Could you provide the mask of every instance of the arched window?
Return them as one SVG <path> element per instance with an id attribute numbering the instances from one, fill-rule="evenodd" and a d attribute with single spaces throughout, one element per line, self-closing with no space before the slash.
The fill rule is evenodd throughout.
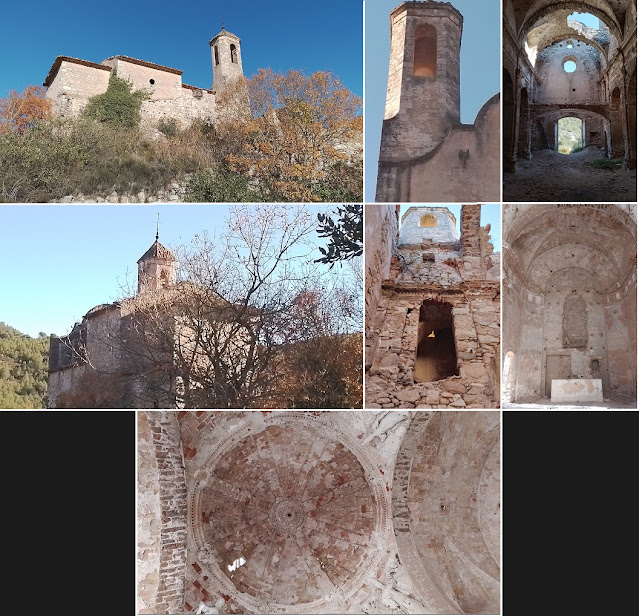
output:
<path id="1" fill-rule="evenodd" d="M 436 77 L 437 51 L 437 34 L 435 28 L 429 24 L 423 24 L 416 29 L 415 36 L 415 40 L 413 70 L 413 75 L 421 77 Z"/>
<path id="2" fill-rule="evenodd" d="M 444 379 L 458 374 L 457 362 L 453 330 L 452 304 L 425 300 L 420 308 L 417 345 L 414 377 L 415 381 L 430 382 Z"/>
<path id="3" fill-rule="evenodd" d="M 168 286 L 168 275 L 167 271 L 163 269 L 160 274 L 160 287 L 163 288 L 167 288 Z"/>
<path id="4" fill-rule="evenodd" d="M 237 63 L 237 50 L 235 45 L 231 43 L 230 47 L 231 61 L 233 63 Z"/>
<path id="5" fill-rule="evenodd" d="M 214 59 L 216 67 L 218 64 L 219 66 L 219 61 L 218 50 L 217 46 L 214 46 Z"/>
<path id="6" fill-rule="evenodd" d="M 419 224 L 420 227 L 437 227 L 437 220 L 435 216 L 431 214 L 425 214 L 420 217 Z"/>

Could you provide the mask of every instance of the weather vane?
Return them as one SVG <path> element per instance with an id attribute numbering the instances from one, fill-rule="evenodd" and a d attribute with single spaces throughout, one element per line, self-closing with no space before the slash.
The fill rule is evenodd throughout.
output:
<path id="1" fill-rule="evenodd" d="M 159 211 L 157 214 L 156 232 L 156 241 L 160 240 L 159 239 Z"/>

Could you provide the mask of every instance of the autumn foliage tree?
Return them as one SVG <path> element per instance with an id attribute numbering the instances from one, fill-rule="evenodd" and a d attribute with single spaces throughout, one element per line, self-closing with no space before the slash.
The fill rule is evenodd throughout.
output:
<path id="1" fill-rule="evenodd" d="M 242 133 L 242 150 L 227 156 L 226 162 L 231 170 L 255 177 L 261 185 L 269 190 L 271 198 L 289 201 L 321 201 L 314 187 L 328 180 L 333 169 L 341 163 L 349 163 L 349 157 L 361 147 L 362 124 L 361 119 L 362 100 L 351 92 L 332 73 L 319 71 L 308 77 L 299 71 L 291 70 L 284 74 L 278 74 L 269 69 L 259 69 L 257 74 L 246 82 L 252 117 L 239 123 L 236 130 Z M 361 185 L 361 172 L 357 171 L 358 179 Z"/>
<path id="2" fill-rule="evenodd" d="M 10 132 L 16 132 L 21 134 L 38 122 L 51 118 L 51 103 L 45 97 L 46 90 L 42 87 L 29 84 L 22 93 L 12 90 L 8 97 L 0 99 L 0 134 L 6 134 Z"/>

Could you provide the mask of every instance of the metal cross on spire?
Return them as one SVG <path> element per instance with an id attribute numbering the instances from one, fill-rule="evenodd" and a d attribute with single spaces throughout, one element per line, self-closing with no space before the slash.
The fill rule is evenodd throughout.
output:
<path id="1" fill-rule="evenodd" d="M 159 211 L 157 214 L 156 233 L 156 241 L 160 240 L 159 239 Z"/>

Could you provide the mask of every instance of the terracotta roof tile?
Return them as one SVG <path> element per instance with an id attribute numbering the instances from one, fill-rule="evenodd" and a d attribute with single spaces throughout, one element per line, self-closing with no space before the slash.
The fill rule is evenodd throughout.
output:
<path id="1" fill-rule="evenodd" d="M 171 261 L 176 261 L 175 257 L 172 252 L 156 240 L 150 248 L 145 252 L 143 256 L 138 259 L 138 263 L 147 259 L 152 258 L 156 258 L 165 259 Z"/>

